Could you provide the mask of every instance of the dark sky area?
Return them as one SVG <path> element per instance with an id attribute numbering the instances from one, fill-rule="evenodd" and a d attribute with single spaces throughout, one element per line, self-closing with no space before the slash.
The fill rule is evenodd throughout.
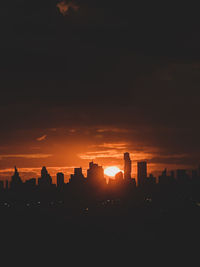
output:
<path id="1" fill-rule="evenodd" d="M 1 92 L 0 103 L 0 170 L 7 170 L 16 164 L 21 168 L 37 168 L 44 164 L 48 166 L 72 166 L 77 165 L 88 166 L 89 155 L 104 165 L 119 164 L 119 155 L 127 150 L 131 152 L 134 159 L 147 159 L 154 171 L 164 166 L 171 168 L 182 167 L 193 168 L 199 164 L 200 146 L 199 102 L 200 98 L 200 21 L 198 8 L 188 2 L 164 1 L 137 1 L 119 0 L 100 1 L 96 0 L 63 1 L 63 6 L 71 6 L 64 15 L 57 7 L 59 0 L 10 0 L 1 3 L 0 14 L 1 35 L 0 48 L 0 88 Z M 110 155 L 105 162 L 103 158 L 107 151 Z"/>

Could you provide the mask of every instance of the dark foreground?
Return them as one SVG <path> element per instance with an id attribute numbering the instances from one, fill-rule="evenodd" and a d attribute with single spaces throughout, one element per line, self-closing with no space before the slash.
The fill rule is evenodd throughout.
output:
<path id="1" fill-rule="evenodd" d="M 200 239 L 200 206 L 192 204 L 174 208 L 167 209 L 155 207 L 148 205 L 142 207 L 132 206 L 121 206 L 115 203 L 108 203 L 102 207 L 97 206 L 81 209 L 69 209 L 65 207 L 64 203 L 59 203 L 31 203 L 30 206 L 19 203 L 12 207 L 9 203 L 1 203 L 0 213 L 1 219 L 0 225 L 1 233 L 1 251 L 3 256 L 7 255 L 6 260 L 20 263 L 27 258 L 27 264 L 34 262 L 39 266 L 43 265 L 42 260 L 46 264 L 53 261 L 57 262 L 58 266 L 63 265 L 65 261 L 72 260 L 74 264 L 81 259 L 83 263 L 87 259 L 91 259 L 95 256 L 94 267 L 100 260 L 104 261 L 107 256 L 114 260 L 123 255 L 124 261 L 128 259 L 135 259 L 141 254 L 140 262 L 147 260 L 146 256 L 148 252 L 156 260 L 158 251 L 160 248 L 168 260 L 171 255 L 171 250 L 177 252 L 177 250 L 183 247 L 188 253 L 191 248 L 196 247 L 198 250 Z"/>

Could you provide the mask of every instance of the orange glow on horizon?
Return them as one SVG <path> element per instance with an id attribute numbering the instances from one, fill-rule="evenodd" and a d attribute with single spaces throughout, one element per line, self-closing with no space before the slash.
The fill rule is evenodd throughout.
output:
<path id="1" fill-rule="evenodd" d="M 118 167 L 114 166 L 109 166 L 111 167 L 107 167 L 104 171 L 104 174 L 108 176 L 113 177 L 118 173 L 121 171 Z"/>

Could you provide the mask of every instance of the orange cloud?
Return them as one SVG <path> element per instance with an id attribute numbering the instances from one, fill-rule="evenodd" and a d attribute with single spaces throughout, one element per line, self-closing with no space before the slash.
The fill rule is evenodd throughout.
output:
<path id="1" fill-rule="evenodd" d="M 118 152 L 119 151 L 112 149 L 114 150 L 107 150 L 92 152 L 87 152 L 84 154 L 79 154 L 79 156 L 81 159 L 85 159 L 90 160 L 100 158 L 121 158 L 122 156 L 122 154 Z"/>
<path id="2" fill-rule="evenodd" d="M 100 133 L 108 132 L 119 133 L 129 133 L 132 131 L 128 129 L 116 128 L 101 128 L 96 130 L 96 131 Z"/>
<path id="3" fill-rule="evenodd" d="M 71 9 L 75 11 L 77 11 L 79 8 L 79 6 L 75 4 L 75 3 L 71 1 L 67 2 L 68 1 L 64 0 L 60 2 L 55 6 L 57 6 L 61 14 L 64 16 L 68 15 L 69 10 Z"/>
<path id="4" fill-rule="evenodd" d="M 46 139 L 47 135 L 44 135 L 36 139 L 38 141 L 42 141 Z"/>
<path id="5" fill-rule="evenodd" d="M 81 159 L 85 159 L 89 160 L 101 158 L 114 158 L 119 159 L 123 158 L 123 154 L 122 152 L 117 150 L 118 149 L 112 149 L 108 150 L 96 151 L 91 152 L 87 152 L 84 154 L 79 154 L 79 156 Z M 138 152 L 133 152 L 135 153 L 130 153 L 131 156 L 133 161 L 144 160 L 151 159 L 153 158 L 153 154 L 152 153 Z"/>
<path id="6" fill-rule="evenodd" d="M 96 145 L 94 146 L 97 147 L 104 148 L 113 149 L 119 149 L 117 150 L 126 149 L 127 147 L 127 143 L 102 143 L 104 144 Z"/>
<path id="7" fill-rule="evenodd" d="M 52 156 L 52 154 L 6 154 L 4 155 L 0 155 L 0 160 L 3 158 L 25 158 L 29 159 L 34 158 L 39 158 L 37 159 L 42 158 L 47 158 Z"/>

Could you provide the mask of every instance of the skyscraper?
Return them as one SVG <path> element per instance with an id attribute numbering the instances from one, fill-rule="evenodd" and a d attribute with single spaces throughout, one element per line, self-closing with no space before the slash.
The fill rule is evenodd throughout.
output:
<path id="1" fill-rule="evenodd" d="M 145 184 L 147 176 L 147 162 L 145 161 L 140 161 L 142 162 L 138 162 L 137 165 L 137 180 L 138 186 L 141 186 Z"/>
<path id="2" fill-rule="evenodd" d="M 74 174 L 71 174 L 71 176 L 69 182 L 71 184 L 78 185 L 82 185 L 85 180 L 85 178 L 82 172 L 82 168 L 81 167 L 79 168 L 74 168 Z"/>
<path id="3" fill-rule="evenodd" d="M 127 152 L 125 153 L 124 154 L 124 178 L 125 180 L 130 179 L 131 179 L 131 174 L 132 164 L 129 153 Z"/>
<path id="4" fill-rule="evenodd" d="M 118 172 L 115 176 L 115 181 L 118 182 L 122 182 L 123 180 L 123 172 L 119 171 L 121 172 Z"/>
<path id="5" fill-rule="evenodd" d="M 15 165 L 15 169 L 14 167 L 15 171 L 14 174 L 11 179 L 10 186 L 13 190 L 14 189 L 20 187 L 22 185 L 22 181 L 19 175 L 19 173 Z"/>
<path id="6" fill-rule="evenodd" d="M 4 181 L 0 180 L 0 190 L 3 190 L 4 188 Z"/>
<path id="7" fill-rule="evenodd" d="M 45 186 L 50 186 L 52 183 L 52 179 L 46 168 L 47 167 L 42 167 L 41 173 L 41 177 L 39 178 L 38 179 L 38 185 L 40 186 L 47 187 Z"/>
<path id="8" fill-rule="evenodd" d="M 104 171 L 102 166 L 99 166 L 99 165 L 92 162 L 90 162 L 89 165 L 89 169 L 87 171 L 87 178 L 88 182 L 93 184 L 96 185 L 100 184 L 105 183 L 106 179 L 105 181 L 104 175 Z"/>
<path id="9" fill-rule="evenodd" d="M 62 172 L 58 172 L 60 173 L 57 173 L 57 186 L 58 188 L 62 188 L 64 185 L 64 174 Z"/>

